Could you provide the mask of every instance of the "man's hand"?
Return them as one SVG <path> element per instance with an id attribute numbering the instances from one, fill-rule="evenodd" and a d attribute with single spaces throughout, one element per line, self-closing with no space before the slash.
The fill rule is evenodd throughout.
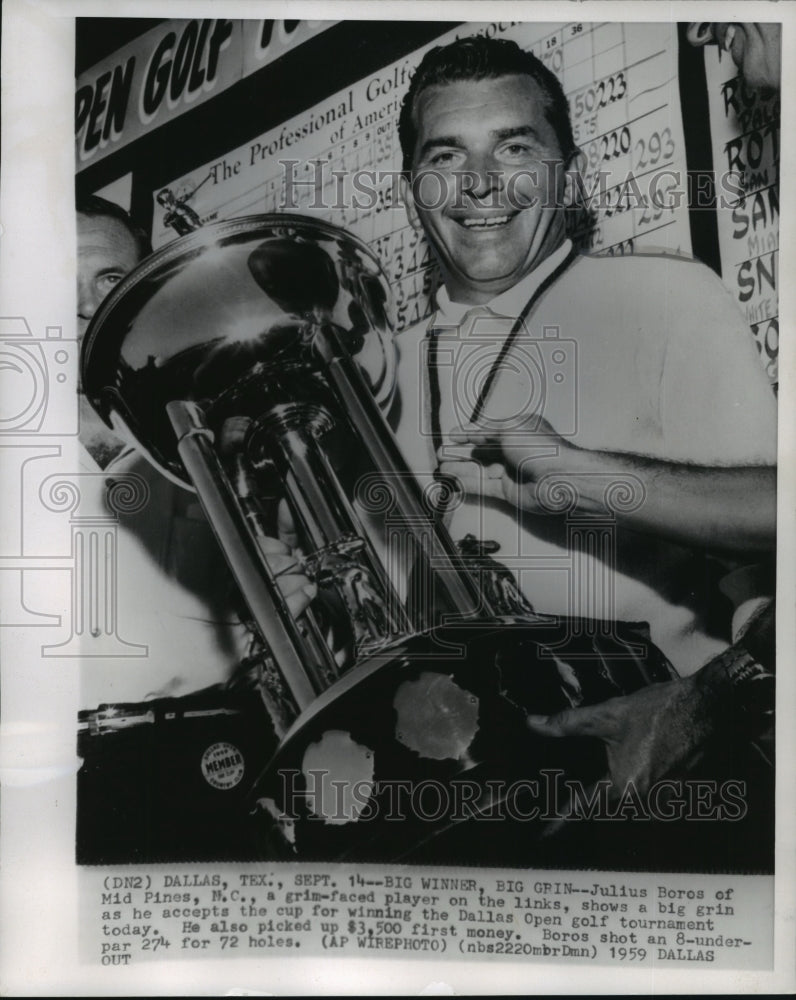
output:
<path id="1" fill-rule="evenodd" d="M 276 575 L 280 588 L 292 615 L 296 617 L 303 613 L 317 594 L 317 588 L 303 572 L 299 561 L 291 552 L 290 548 L 278 539 L 267 538 L 260 542 L 270 569 Z"/>
<path id="2" fill-rule="evenodd" d="M 536 497 L 536 483 L 548 473 L 570 468 L 571 461 L 562 461 L 578 450 L 563 438 L 539 415 L 532 415 L 522 425 L 513 427 L 510 431 L 493 431 L 473 424 L 452 429 L 450 437 L 453 444 L 444 446 L 438 452 L 441 473 L 457 477 L 467 493 L 506 500 L 510 504 L 531 512 L 541 510 Z"/>
<path id="3" fill-rule="evenodd" d="M 639 491 L 639 502 L 615 512 L 625 526 L 684 545 L 733 557 L 773 552 L 776 541 L 776 467 L 761 465 L 737 466 L 704 466 L 679 463 L 642 455 L 583 448 L 560 436 L 543 418 L 535 414 L 522 424 L 500 432 L 471 425 L 452 431 L 453 445 L 445 445 L 439 450 L 440 471 L 459 478 L 468 494 L 499 498 L 531 513 L 547 509 L 538 502 L 536 485 L 549 473 L 566 482 L 569 476 L 580 511 L 598 512 L 604 509 L 606 477 L 635 484 Z"/>
<path id="4" fill-rule="evenodd" d="M 519 424 L 503 430 L 492 430 L 488 427 L 470 424 L 452 429 L 451 438 L 456 443 L 470 443 L 477 448 L 496 449 L 505 465 L 516 472 L 519 480 L 525 482 L 535 480 L 560 467 L 557 457 L 579 450 L 563 437 L 539 414 L 532 414 Z"/>
<path id="5" fill-rule="evenodd" d="M 295 524 L 286 500 L 282 499 L 278 505 L 277 528 L 278 538 L 261 537 L 259 544 L 270 569 L 276 577 L 283 596 L 293 617 L 297 617 L 304 612 L 317 593 L 317 588 L 302 571 L 301 554 L 298 550 L 299 540 Z M 247 435 L 253 421 L 244 415 L 226 418 L 222 426 L 218 442 L 220 451 L 233 470 L 237 470 L 243 454 Z"/>
<path id="6" fill-rule="evenodd" d="M 302 571 L 300 556 L 296 551 L 298 540 L 295 526 L 286 502 L 282 499 L 278 511 L 278 528 L 279 538 L 266 538 L 261 541 L 261 546 L 271 571 L 277 576 L 278 583 L 292 615 L 296 618 L 303 613 L 317 594 L 317 588 Z"/>
<path id="7" fill-rule="evenodd" d="M 597 705 L 563 711 L 551 717 L 529 716 L 527 723 L 532 732 L 546 737 L 595 737 L 606 744 L 611 787 L 609 795 L 613 800 L 620 799 L 631 781 L 641 796 L 646 795 L 654 783 L 673 774 L 687 771 L 699 762 L 718 727 L 717 706 L 712 704 L 693 676 L 650 685 L 630 695 L 617 697 Z"/>

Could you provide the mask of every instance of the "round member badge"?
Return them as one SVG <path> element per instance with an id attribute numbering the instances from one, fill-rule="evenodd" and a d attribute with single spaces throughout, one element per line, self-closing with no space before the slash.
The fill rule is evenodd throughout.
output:
<path id="1" fill-rule="evenodd" d="M 201 767 L 204 778 L 212 787 L 223 790 L 233 789 L 242 780 L 245 767 L 244 757 L 238 748 L 227 742 L 219 742 L 211 745 L 205 750 L 201 760 Z"/>

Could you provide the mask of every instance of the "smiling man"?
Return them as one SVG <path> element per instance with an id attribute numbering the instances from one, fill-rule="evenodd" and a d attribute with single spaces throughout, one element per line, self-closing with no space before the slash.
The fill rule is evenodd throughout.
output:
<path id="1" fill-rule="evenodd" d="M 566 215 L 574 190 L 569 170 L 578 163 L 566 103 L 559 81 L 534 57 L 511 42 L 475 37 L 429 51 L 416 71 L 402 109 L 399 126 L 405 171 L 404 196 L 411 224 L 426 233 L 444 278 L 433 319 L 399 334 L 400 442 L 412 468 L 429 474 L 436 468 L 459 477 L 467 493 L 449 516 L 449 530 L 456 541 L 468 534 L 499 543 L 497 557 L 512 569 L 525 596 L 539 612 L 649 624 L 651 638 L 684 677 L 631 696 L 529 723 L 542 734 L 596 736 L 605 741 L 615 787 L 633 780 L 641 790 L 659 778 L 695 762 L 715 735 L 726 736 L 737 724 L 742 678 L 699 669 L 727 648 L 730 623 L 714 578 L 722 569 L 707 553 L 766 549 L 775 506 L 776 406 L 746 326 L 726 289 L 707 267 L 678 257 L 592 258 L 577 255 L 566 235 Z M 605 545 L 563 513 L 603 517 Z M 545 476 L 564 484 L 569 493 L 535 488 Z M 625 491 L 614 510 L 606 502 L 615 487 Z M 506 439 L 520 445 L 520 459 L 507 454 Z M 748 524 L 749 507 L 764 515 Z"/>
<path id="2" fill-rule="evenodd" d="M 565 170 L 576 153 L 563 95 L 558 87 L 553 94 L 532 76 L 515 74 L 477 81 L 461 80 L 429 85 L 418 94 L 412 116 L 403 115 L 402 141 L 415 146 L 412 162 L 404 165 L 414 174 L 407 205 L 413 226 L 421 225 L 435 250 L 443 273 L 447 295 L 454 301 L 476 304 L 487 302 L 529 274 L 561 246 L 565 239 L 565 217 L 560 207 L 568 201 Z M 556 105 L 551 119 L 548 115 L 548 105 Z M 438 185 L 441 197 L 431 200 Z M 418 122 L 418 134 L 413 136 L 414 122 Z"/>

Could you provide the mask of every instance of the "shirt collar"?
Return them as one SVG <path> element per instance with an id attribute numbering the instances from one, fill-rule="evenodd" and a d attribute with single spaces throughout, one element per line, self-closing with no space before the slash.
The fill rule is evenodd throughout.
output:
<path id="1" fill-rule="evenodd" d="M 442 286 L 437 292 L 437 311 L 431 325 L 448 326 L 460 326 L 467 315 L 476 311 L 493 313 L 495 315 L 516 318 L 538 288 L 566 258 L 572 248 L 572 242 L 567 239 L 560 247 L 546 258 L 515 285 L 486 303 L 476 306 L 451 301 L 446 288 Z"/>

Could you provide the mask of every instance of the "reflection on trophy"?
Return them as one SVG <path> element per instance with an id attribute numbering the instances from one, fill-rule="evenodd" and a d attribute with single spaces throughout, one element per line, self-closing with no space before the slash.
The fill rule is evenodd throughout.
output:
<path id="1" fill-rule="evenodd" d="M 336 227 L 296 215 L 269 215 L 230 220 L 183 236 L 144 261 L 101 306 L 83 343 L 83 386 L 104 421 L 132 436 L 155 467 L 197 494 L 248 607 L 256 649 L 249 661 L 258 695 L 277 743 L 267 767 L 246 779 L 256 850 L 262 856 L 508 862 L 494 825 L 477 822 L 498 808 L 511 787 L 552 768 L 593 782 L 605 767 L 598 755 L 561 741 L 552 746 L 528 733 L 524 716 L 592 703 L 672 676 L 664 658 L 650 656 L 641 633 L 619 638 L 610 630 L 572 628 L 572 622 L 536 615 L 483 541 L 471 538 L 456 546 L 443 526 L 439 505 L 457 502 L 449 482 L 421 482 L 406 465 L 385 417 L 395 392 L 395 360 L 389 316 L 390 288 L 377 260 L 363 243 Z M 300 537 L 297 558 L 319 594 L 305 614 L 293 618 L 264 552 L 277 531 L 277 506 L 286 501 Z M 202 764 L 231 784 L 244 765 L 223 748 Z M 522 833 L 526 863 L 533 862 L 533 833 L 526 823 Z M 402 806 L 394 791 L 409 790 Z"/>

